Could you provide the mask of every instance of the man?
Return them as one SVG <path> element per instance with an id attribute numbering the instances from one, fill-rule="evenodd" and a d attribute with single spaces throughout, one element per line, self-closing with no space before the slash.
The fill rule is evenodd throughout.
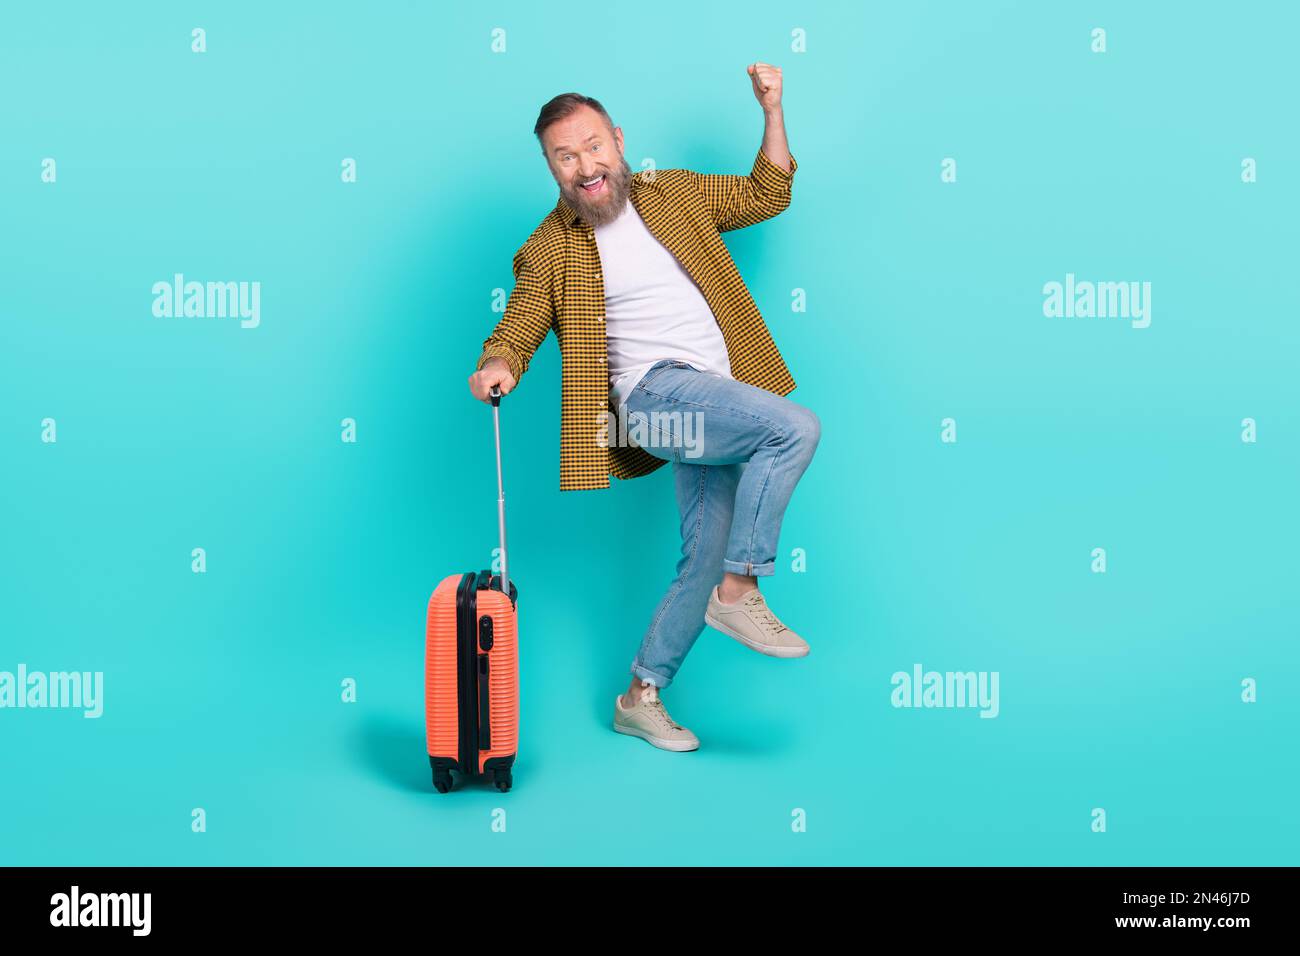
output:
<path id="1" fill-rule="evenodd" d="M 598 101 L 575 93 L 559 95 L 543 106 L 534 130 L 561 194 L 557 204 L 513 257 L 516 285 L 468 383 L 475 397 L 486 402 L 493 387 L 511 393 L 549 330 L 556 331 L 562 358 L 561 490 L 606 488 L 611 475 L 632 479 L 672 461 L 683 543 L 675 577 L 653 616 L 631 667 L 632 684 L 615 702 L 614 729 L 670 751 L 697 750 L 699 738 L 671 718 L 660 698 L 706 623 L 754 650 L 780 659 L 805 656 L 809 645 L 771 612 L 758 588 L 758 578 L 773 574 L 780 526 L 793 489 L 810 461 L 821 434 L 817 415 L 784 397 L 796 386 L 719 234 L 769 219 L 788 207 L 796 164 L 788 149 L 783 119 L 781 68 L 757 62 L 746 68 L 766 122 L 762 143 L 750 176 L 713 175 L 678 169 L 633 173 L 625 159 L 623 134 Z M 618 441 L 624 432 L 638 440 Z"/>

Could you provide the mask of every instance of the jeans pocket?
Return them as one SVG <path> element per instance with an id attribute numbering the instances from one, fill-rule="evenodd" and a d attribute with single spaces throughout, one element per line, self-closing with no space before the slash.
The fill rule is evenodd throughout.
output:
<path id="1" fill-rule="evenodd" d="M 634 390 L 638 389 L 642 389 L 649 384 L 663 371 L 669 368 L 675 368 L 689 366 L 688 362 L 677 360 L 661 360 L 647 370 L 636 385 Z"/>

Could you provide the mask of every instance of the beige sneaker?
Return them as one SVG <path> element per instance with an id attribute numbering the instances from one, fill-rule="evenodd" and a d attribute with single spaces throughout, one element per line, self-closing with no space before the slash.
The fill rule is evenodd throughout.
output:
<path id="1" fill-rule="evenodd" d="M 699 740 L 692 732 L 673 721 L 658 695 L 658 687 L 643 680 L 641 695 L 636 705 L 630 708 L 624 708 L 621 695 L 617 696 L 614 720 L 614 730 L 619 733 L 641 737 L 656 747 L 666 750 L 680 752 L 698 750 Z"/>
<path id="2" fill-rule="evenodd" d="M 811 648 L 802 638 L 786 626 L 770 611 L 761 593 L 755 588 L 733 604 L 723 604 L 718 597 L 718 589 L 716 585 L 710 596 L 705 614 L 705 623 L 762 654 L 780 658 L 793 658 L 807 656 Z"/>

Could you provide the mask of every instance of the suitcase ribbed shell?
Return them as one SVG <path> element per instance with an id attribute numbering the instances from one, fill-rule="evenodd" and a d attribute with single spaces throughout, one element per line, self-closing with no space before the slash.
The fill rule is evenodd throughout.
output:
<path id="1" fill-rule="evenodd" d="M 455 759 L 458 755 L 458 695 L 456 598 L 458 587 L 463 575 L 453 574 L 443 579 L 434 590 L 428 605 L 426 636 L 426 730 L 428 755 Z"/>

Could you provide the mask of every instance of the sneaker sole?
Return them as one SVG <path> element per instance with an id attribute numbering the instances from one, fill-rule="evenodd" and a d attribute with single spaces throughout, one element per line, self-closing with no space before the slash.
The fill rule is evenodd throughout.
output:
<path id="1" fill-rule="evenodd" d="M 616 732 L 623 734 L 637 737 L 646 741 L 659 749 L 675 752 L 687 752 L 697 750 L 699 746 L 698 742 L 694 743 L 683 741 L 675 741 L 657 737 L 640 730 L 623 726 L 616 723 L 612 726 Z"/>
<path id="2" fill-rule="evenodd" d="M 757 652 L 769 656 L 786 659 L 796 658 L 808 656 L 810 649 L 808 645 L 792 647 L 787 645 L 770 645 L 757 642 L 742 635 L 718 620 L 706 611 L 705 618 L 706 624 Z"/>

